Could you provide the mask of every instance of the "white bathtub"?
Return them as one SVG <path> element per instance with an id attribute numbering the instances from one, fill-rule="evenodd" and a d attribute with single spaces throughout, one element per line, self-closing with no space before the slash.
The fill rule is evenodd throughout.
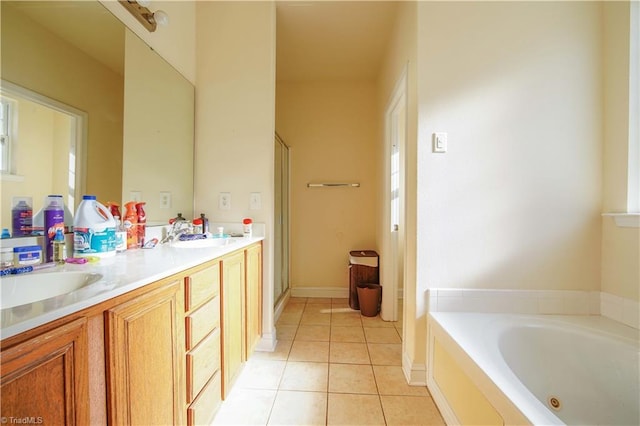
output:
<path id="1" fill-rule="evenodd" d="M 430 314 L 429 322 L 430 362 L 433 362 L 433 349 L 435 340 L 449 353 L 461 370 L 480 391 L 506 424 L 530 423 L 540 425 L 568 424 L 573 425 L 640 425 L 640 348 L 638 340 L 638 330 L 599 316 L 557 316 L 435 312 Z M 459 423 L 455 410 L 446 405 L 455 398 L 441 394 L 433 375 L 429 374 L 428 381 L 430 389 L 448 423 Z M 433 371 L 433 364 L 427 370 Z"/>

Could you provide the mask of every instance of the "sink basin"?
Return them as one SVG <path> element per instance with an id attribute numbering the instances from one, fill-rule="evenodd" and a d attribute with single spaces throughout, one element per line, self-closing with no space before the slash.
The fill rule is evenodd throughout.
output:
<path id="1" fill-rule="evenodd" d="M 175 241 L 171 243 L 171 247 L 182 248 L 195 248 L 218 247 L 224 246 L 235 243 L 238 239 L 229 237 L 230 238 L 210 238 L 194 240 L 186 241 Z"/>
<path id="2" fill-rule="evenodd" d="M 96 282 L 102 278 L 102 274 L 68 271 L 63 272 L 29 273 L 15 275 L 11 275 L 0 279 L 0 309 L 4 309 L 12 307 L 40 301 L 69 293 Z"/>

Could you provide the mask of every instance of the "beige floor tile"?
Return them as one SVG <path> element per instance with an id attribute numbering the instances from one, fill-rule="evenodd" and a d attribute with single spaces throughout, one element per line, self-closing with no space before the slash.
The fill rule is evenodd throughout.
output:
<path id="1" fill-rule="evenodd" d="M 274 352 L 262 351 L 256 351 L 251 355 L 251 359 L 278 360 L 287 360 L 294 341 L 290 340 L 278 339 Z"/>
<path id="2" fill-rule="evenodd" d="M 402 366 L 402 344 L 373 344 L 369 343 L 368 347 L 371 361 L 373 365 L 379 365 Z"/>
<path id="3" fill-rule="evenodd" d="M 321 392 L 280 391 L 278 391 L 268 423 L 270 425 L 325 425 L 327 414 L 327 393 Z"/>
<path id="4" fill-rule="evenodd" d="M 290 297 L 287 303 L 287 306 L 293 304 L 306 304 L 307 302 L 307 298 L 305 297 Z"/>
<path id="5" fill-rule="evenodd" d="M 363 326 L 371 328 L 394 328 L 393 322 L 389 321 L 385 321 L 378 315 L 374 317 L 369 317 L 363 316 L 361 317 Z"/>
<path id="6" fill-rule="evenodd" d="M 330 331 L 331 329 L 329 325 L 300 325 L 297 332 L 295 340 L 298 341 L 322 341 L 326 342 L 330 340 Z"/>
<path id="7" fill-rule="evenodd" d="M 328 404 L 327 425 L 385 425 L 385 422 L 381 406 L 380 400 L 378 395 L 360 395 L 350 394 L 328 393 Z"/>
<path id="8" fill-rule="evenodd" d="M 245 365 L 234 386 L 247 389 L 267 389 L 277 390 L 287 361 L 276 361 L 251 358 Z"/>
<path id="9" fill-rule="evenodd" d="M 305 308 L 306 304 L 302 303 L 297 303 L 299 304 L 287 304 L 282 311 L 282 313 L 293 313 L 291 314 L 301 313 Z"/>
<path id="10" fill-rule="evenodd" d="M 288 340 L 294 340 L 298 326 L 296 325 L 289 325 L 281 324 L 276 327 L 277 333 L 277 339 Z"/>
<path id="11" fill-rule="evenodd" d="M 352 326 L 357 326 L 361 327 L 362 325 L 361 317 L 358 311 L 353 311 L 351 312 L 341 312 L 332 314 L 331 321 L 331 325 Z"/>
<path id="12" fill-rule="evenodd" d="M 305 325 L 330 325 L 331 321 L 331 313 L 308 312 L 304 312 L 301 319 L 300 324 Z"/>
<path id="13" fill-rule="evenodd" d="M 348 307 L 349 299 L 347 298 L 332 298 L 331 301 L 332 305 L 338 304 L 339 305 L 347 305 Z"/>
<path id="14" fill-rule="evenodd" d="M 311 297 L 307 298 L 307 304 L 330 304 L 332 303 L 332 299 L 330 298 L 318 298 Z"/>
<path id="15" fill-rule="evenodd" d="M 265 390 L 243 389 L 236 387 L 232 391 L 228 397 L 223 403 L 215 417 L 212 425 L 245 425 L 266 424 L 268 420 L 276 395 L 276 390 Z"/>
<path id="16" fill-rule="evenodd" d="M 443 425 L 445 424 L 440 414 L 433 401 L 430 397 L 402 396 L 380 396 L 387 425 Z"/>
<path id="17" fill-rule="evenodd" d="M 412 386 L 408 385 L 401 366 L 373 366 L 374 374 L 380 395 L 411 396 L 429 396 L 426 386 Z"/>
<path id="18" fill-rule="evenodd" d="M 318 314 L 330 315 L 332 311 L 332 307 L 331 303 L 322 303 L 310 304 L 308 303 L 305 308 L 304 313 L 305 314 L 313 313 Z"/>
<path id="19" fill-rule="evenodd" d="M 280 325 L 298 325 L 302 317 L 303 312 L 282 312 L 276 323 L 276 328 Z"/>
<path id="20" fill-rule="evenodd" d="M 368 343 L 401 343 L 401 340 L 396 329 L 392 326 L 391 328 L 364 328 L 365 337 Z"/>
<path id="21" fill-rule="evenodd" d="M 373 394 L 377 394 L 377 389 L 371 365 L 334 364 L 329 364 L 329 392 L 340 393 Z"/>
<path id="22" fill-rule="evenodd" d="M 295 340 L 290 351 L 288 360 L 291 361 L 327 362 L 328 362 L 329 352 L 329 342 L 308 342 Z"/>
<path id="23" fill-rule="evenodd" d="M 332 363 L 359 364 L 370 364 L 370 360 L 368 350 L 366 343 L 338 342 L 330 342 L 330 351 L 329 362 Z"/>
<path id="24" fill-rule="evenodd" d="M 356 327 L 348 326 L 340 326 L 332 324 L 331 329 L 330 342 L 348 342 L 363 343 L 365 342 L 364 331 L 362 327 L 354 326 Z"/>
<path id="25" fill-rule="evenodd" d="M 326 392 L 328 380 L 328 363 L 304 362 L 287 362 L 280 385 L 279 390 L 312 391 Z"/>

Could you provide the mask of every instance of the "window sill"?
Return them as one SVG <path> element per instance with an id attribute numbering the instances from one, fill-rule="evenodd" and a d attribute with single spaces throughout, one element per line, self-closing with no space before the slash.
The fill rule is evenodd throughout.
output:
<path id="1" fill-rule="evenodd" d="M 23 182 L 24 180 L 24 176 L 20 175 L 8 174 L 2 173 L 0 176 L 0 180 L 2 181 L 15 182 Z"/>
<path id="2" fill-rule="evenodd" d="M 611 217 L 615 220 L 615 222 L 618 227 L 640 228 L 640 213 L 603 213 L 602 216 Z"/>

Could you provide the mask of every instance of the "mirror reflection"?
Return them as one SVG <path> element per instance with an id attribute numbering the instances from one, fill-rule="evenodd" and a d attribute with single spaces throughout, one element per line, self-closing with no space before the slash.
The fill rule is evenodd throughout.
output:
<path id="1" fill-rule="evenodd" d="M 16 196 L 32 196 L 34 213 L 41 208 L 46 195 L 54 193 L 63 194 L 72 212 L 84 193 L 95 194 L 102 203 L 113 201 L 123 204 L 137 193 L 145 201 L 148 223 L 164 223 L 180 211 L 186 217 L 193 215 L 193 124 L 194 90 L 191 84 L 97 2 L 19 2 L 2 1 L 1 6 L 2 100 L 2 122 L 7 124 L 7 149 L 2 152 L 3 161 L 1 227 L 11 229 L 11 199 Z M 170 206 L 161 209 L 160 200 L 170 194 Z"/>

